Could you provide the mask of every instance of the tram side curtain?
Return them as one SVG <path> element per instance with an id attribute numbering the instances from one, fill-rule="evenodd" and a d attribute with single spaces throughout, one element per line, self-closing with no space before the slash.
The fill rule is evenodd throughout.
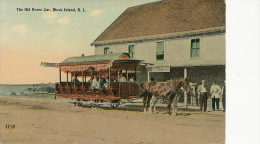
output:
<path id="1" fill-rule="evenodd" d="M 109 67 L 109 65 L 105 63 L 105 64 L 88 65 L 61 65 L 59 66 L 60 70 L 64 71 L 62 72 L 66 72 L 68 71 L 72 72 L 77 71 L 75 72 L 80 72 L 84 71 L 89 70 L 92 68 L 96 69 L 94 70 L 96 71 L 107 70 Z"/>

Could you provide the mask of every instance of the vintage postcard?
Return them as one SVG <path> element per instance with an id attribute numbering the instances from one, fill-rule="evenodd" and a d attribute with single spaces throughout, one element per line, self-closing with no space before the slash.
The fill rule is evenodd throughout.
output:
<path id="1" fill-rule="evenodd" d="M 226 0 L 98 0 L 94 1 L 88 0 L 24 0 L 20 1 L 12 0 L 0 0 L 0 7 L 0 126 L 0 144 L 40 144 L 50 143 L 83 144 L 87 143 L 102 144 L 225 144 L 226 138 Z"/>

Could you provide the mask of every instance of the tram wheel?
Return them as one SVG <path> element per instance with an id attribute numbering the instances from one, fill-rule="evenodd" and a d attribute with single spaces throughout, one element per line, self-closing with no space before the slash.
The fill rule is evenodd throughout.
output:
<path id="1" fill-rule="evenodd" d="M 159 104 L 163 104 L 164 102 L 164 100 L 162 99 L 158 99 L 157 102 Z"/>
<path id="2" fill-rule="evenodd" d="M 120 104 L 110 104 L 112 108 L 117 108 L 119 105 Z"/>
<path id="3" fill-rule="evenodd" d="M 101 106 L 100 105 L 94 104 L 90 104 L 90 107 L 93 109 L 97 109 Z"/>
<path id="4" fill-rule="evenodd" d="M 111 101 L 111 104 L 110 104 L 112 108 L 117 108 L 120 104 L 120 100 L 115 100 Z"/>

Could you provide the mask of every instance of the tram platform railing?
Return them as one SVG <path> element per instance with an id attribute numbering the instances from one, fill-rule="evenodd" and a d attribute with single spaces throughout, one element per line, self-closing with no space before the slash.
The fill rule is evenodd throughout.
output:
<path id="1" fill-rule="evenodd" d="M 111 101 L 121 99 L 129 99 L 133 97 L 138 97 L 139 87 L 136 83 L 130 82 L 116 82 L 110 83 L 107 89 L 91 89 L 90 83 L 86 82 L 82 83 L 82 82 L 77 83 L 69 82 L 62 82 L 56 84 L 56 95 L 59 97 L 75 99 L 90 100 L 94 100 L 98 99 L 100 100 Z"/>

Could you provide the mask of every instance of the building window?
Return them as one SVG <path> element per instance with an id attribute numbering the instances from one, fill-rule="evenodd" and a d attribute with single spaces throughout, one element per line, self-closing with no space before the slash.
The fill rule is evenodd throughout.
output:
<path id="1" fill-rule="evenodd" d="M 134 49 L 135 45 L 129 45 L 128 48 L 128 52 L 132 59 L 133 57 L 134 59 Z"/>
<path id="2" fill-rule="evenodd" d="M 157 42 L 156 55 L 156 60 L 164 60 L 164 41 L 160 41 L 162 42 Z"/>
<path id="3" fill-rule="evenodd" d="M 104 55 L 107 55 L 109 52 L 109 47 L 105 47 L 104 50 Z"/>
<path id="4" fill-rule="evenodd" d="M 199 58 L 200 56 L 200 39 L 192 39 L 191 42 L 191 48 L 190 57 L 193 58 Z"/>

